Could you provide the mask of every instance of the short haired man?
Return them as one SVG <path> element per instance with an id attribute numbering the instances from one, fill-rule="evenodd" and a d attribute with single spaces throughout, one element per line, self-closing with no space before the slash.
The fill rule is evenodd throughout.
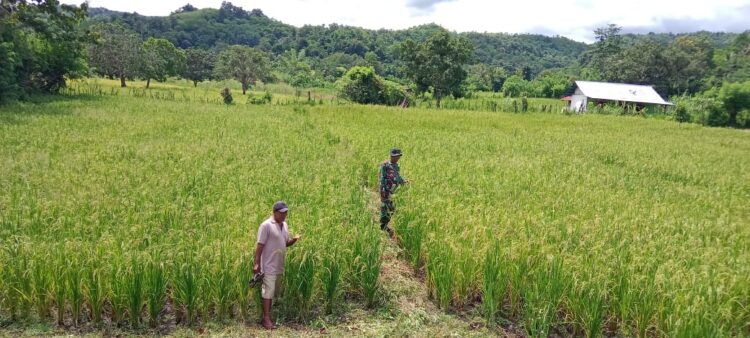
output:
<path id="1" fill-rule="evenodd" d="M 379 183 L 381 200 L 380 217 L 381 230 L 387 231 L 393 237 L 393 230 L 388 226 L 392 215 L 395 211 L 395 207 L 391 199 L 391 195 L 395 192 L 397 187 L 409 182 L 400 175 L 400 169 L 398 162 L 402 155 L 400 148 L 392 148 L 390 151 L 390 159 L 382 163 L 380 167 L 379 178 Z"/>
<path id="2" fill-rule="evenodd" d="M 288 208 L 287 203 L 280 201 L 273 204 L 273 215 L 263 222 L 258 229 L 257 242 L 255 253 L 253 271 L 255 273 L 263 272 L 263 280 L 261 289 L 262 307 L 263 315 L 262 326 L 267 329 L 273 329 L 274 327 L 270 314 L 272 303 L 280 288 L 284 267 L 286 248 L 295 244 L 302 237 L 298 234 L 289 240 L 288 227 L 285 221 L 287 216 Z"/>

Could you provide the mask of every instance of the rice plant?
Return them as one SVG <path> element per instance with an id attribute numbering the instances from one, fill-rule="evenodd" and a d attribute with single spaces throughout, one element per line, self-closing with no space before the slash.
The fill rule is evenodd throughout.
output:
<path id="1" fill-rule="evenodd" d="M 165 305 L 167 296 L 167 277 L 164 264 L 161 260 L 159 255 L 154 255 L 150 261 L 147 264 L 145 275 L 146 281 L 146 295 L 149 324 L 152 328 L 157 326 L 159 322 L 159 317 Z"/>
<path id="2" fill-rule="evenodd" d="M 225 320 L 227 316 L 231 313 L 231 308 L 236 296 L 234 284 L 235 280 L 234 276 L 232 275 L 233 271 L 229 258 L 224 247 L 219 248 L 219 254 L 216 258 L 216 262 L 213 264 L 214 268 L 209 279 L 209 289 L 212 294 L 211 302 L 215 305 L 216 311 L 216 315 L 219 320 Z"/>
<path id="3" fill-rule="evenodd" d="M 124 277 L 126 281 L 125 284 L 126 304 L 128 312 L 129 321 L 132 328 L 139 328 L 142 320 L 141 317 L 145 299 L 145 269 L 143 263 L 134 259 L 133 259 Z"/>
<path id="4" fill-rule="evenodd" d="M 106 271 L 93 264 L 88 270 L 84 277 L 83 294 L 88 303 L 90 313 L 95 324 L 100 324 L 102 321 L 102 313 L 106 299 L 107 294 L 105 282 Z"/>
<path id="5" fill-rule="evenodd" d="M 428 282 L 428 289 L 432 297 L 436 300 L 438 305 L 444 309 L 448 309 L 453 301 L 454 273 L 454 267 L 452 264 L 450 249 L 447 244 L 441 242 L 435 243 L 429 247 L 427 256 L 428 260 L 426 271 Z"/>
<path id="6" fill-rule="evenodd" d="M 313 255 L 302 250 L 294 250 L 289 253 L 285 265 L 283 293 L 283 298 L 285 311 L 288 316 L 300 320 L 306 320 L 312 299 L 312 295 L 315 279 L 316 260 Z"/>
<path id="7" fill-rule="evenodd" d="M 65 277 L 66 289 L 68 293 L 67 297 L 70 305 L 73 323 L 74 327 L 80 323 L 80 319 L 84 303 L 84 293 L 82 280 L 83 280 L 82 276 L 86 270 L 75 258 L 67 260 L 68 269 Z"/>
<path id="8" fill-rule="evenodd" d="M 362 291 L 367 307 L 374 307 L 376 304 L 377 296 L 380 288 L 379 281 L 382 252 L 382 244 L 380 234 L 373 228 L 369 229 L 364 229 L 358 234 L 353 245 L 353 268 L 354 284 Z"/>
<path id="9" fill-rule="evenodd" d="M 51 279 L 47 265 L 43 264 L 46 259 L 37 259 L 32 267 L 34 303 L 37 316 L 42 321 L 46 320 L 51 315 L 51 302 L 50 298 L 51 290 Z"/>
<path id="10" fill-rule="evenodd" d="M 289 249 L 290 271 L 297 271 L 284 306 L 305 305 L 289 311 L 289 318 L 329 312 L 344 301 L 357 301 L 375 309 L 382 304 L 379 281 L 384 237 L 373 223 L 377 166 L 391 146 L 403 147 L 402 172 L 414 183 L 396 195 L 397 210 L 393 221 L 406 261 L 419 272 L 423 270 L 430 295 L 446 311 L 480 308 L 490 323 L 512 321 L 521 324 L 528 334 L 540 335 L 575 328 L 575 335 L 595 336 L 613 330 L 621 336 L 750 336 L 750 262 L 749 158 L 750 140 L 745 132 L 610 115 L 562 115 L 534 113 L 560 103 L 529 99 L 527 114 L 508 114 L 519 100 L 486 98 L 445 103 L 458 110 L 417 108 L 399 109 L 330 103 L 300 106 L 291 93 L 275 93 L 273 105 L 223 107 L 213 88 L 156 87 L 150 92 L 117 88 L 117 83 L 100 78 L 68 89 L 69 98 L 32 105 L 14 104 L 0 110 L 0 244 L 0 313 L 16 325 L 52 321 L 61 325 L 85 322 L 89 312 L 92 321 L 134 325 L 143 313 L 151 325 L 176 316 L 180 325 L 231 317 L 235 310 L 243 321 L 252 317 L 259 290 L 248 289 L 255 232 L 276 198 L 292 202 L 291 229 L 305 234 L 300 246 Z M 97 100 L 79 99 L 74 92 L 98 96 Z M 165 299 L 173 300 L 172 313 L 166 313 Z"/>
<path id="11" fill-rule="evenodd" d="M 495 240 L 485 254 L 483 274 L 482 304 L 484 309 L 484 315 L 490 325 L 495 322 L 498 314 L 502 309 L 503 303 L 506 295 L 507 279 L 506 270 L 507 266 L 500 249 L 500 240 Z"/>
<path id="12" fill-rule="evenodd" d="M 181 309 L 183 321 L 189 326 L 193 324 L 198 309 L 199 293 L 198 279 L 199 277 L 193 261 L 186 261 L 179 264 L 175 269 L 175 274 L 172 278 L 172 285 L 174 285 L 173 296 L 176 306 Z"/>
<path id="13" fill-rule="evenodd" d="M 249 318 L 250 308 L 252 301 L 254 295 L 249 283 L 253 276 L 252 267 L 252 258 L 249 252 L 241 255 L 235 267 L 234 272 L 235 279 L 234 282 L 235 293 L 237 296 L 237 305 L 240 319 L 244 321 Z"/>
<path id="14" fill-rule="evenodd" d="M 56 313 L 56 317 L 58 325 L 63 325 L 66 311 L 66 301 L 68 298 L 68 286 L 69 284 L 67 279 L 68 275 L 68 269 L 65 261 L 65 257 L 61 256 L 64 252 L 57 252 L 58 256 L 54 266 L 52 276 L 53 276 L 52 281 L 53 294 Z"/>
<path id="15" fill-rule="evenodd" d="M 601 336 L 606 314 L 604 305 L 605 301 L 604 297 L 601 291 L 587 286 L 576 287 L 576 290 L 567 300 L 567 307 L 577 316 L 574 320 L 579 329 L 585 336 L 590 338 Z"/>
<path id="16" fill-rule="evenodd" d="M 324 255 L 320 272 L 320 278 L 323 285 L 323 291 L 326 305 L 325 310 L 327 314 L 332 314 L 336 303 L 339 291 L 339 285 L 343 268 L 341 258 L 339 258 L 340 252 L 331 246 L 329 252 Z"/>

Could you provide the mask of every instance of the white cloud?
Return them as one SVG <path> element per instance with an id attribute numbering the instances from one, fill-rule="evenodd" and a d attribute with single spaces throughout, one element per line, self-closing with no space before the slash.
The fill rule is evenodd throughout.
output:
<path id="1" fill-rule="evenodd" d="M 750 29 L 750 21 L 744 13 L 750 12 L 750 0 L 719 0 L 707 1 L 685 0 L 635 0 L 621 1 L 583 0 L 535 0 L 513 1 L 467 0 L 286 0 L 234 0 L 233 4 L 248 9 L 259 8 L 268 16 L 293 25 L 337 23 L 375 29 L 383 28 L 400 29 L 427 23 L 437 23 L 451 30 L 464 31 L 522 33 L 540 32 L 565 36 L 580 41 L 591 41 L 593 28 L 608 23 L 614 23 L 638 31 L 673 29 L 697 31 L 702 30 L 736 30 Z M 128 1 L 106 0 L 90 0 L 90 7 L 104 7 L 114 10 L 140 13 L 146 15 L 166 15 L 188 2 L 197 7 L 218 7 L 222 0 L 132 0 Z M 63 0 L 64 3 L 80 3 L 75 0 Z"/>

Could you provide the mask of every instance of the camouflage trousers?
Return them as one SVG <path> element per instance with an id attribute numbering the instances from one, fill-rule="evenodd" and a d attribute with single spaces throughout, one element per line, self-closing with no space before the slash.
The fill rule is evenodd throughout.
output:
<path id="1" fill-rule="evenodd" d="M 380 218 L 381 229 L 385 229 L 388 225 L 394 212 L 395 212 L 395 208 L 392 200 L 390 194 L 381 194 Z"/>

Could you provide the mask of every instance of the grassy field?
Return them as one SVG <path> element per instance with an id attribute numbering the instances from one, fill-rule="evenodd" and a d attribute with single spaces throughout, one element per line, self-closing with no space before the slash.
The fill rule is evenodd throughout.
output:
<path id="1" fill-rule="evenodd" d="M 480 311 L 487 321 L 490 335 L 514 322 L 527 336 L 673 336 L 750 336 L 750 134 L 740 130 L 718 129 L 636 117 L 410 109 L 350 105 L 319 94 L 324 104 L 295 104 L 296 93 L 274 87 L 275 105 L 247 105 L 237 91 L 234 106 L 218 105 L 214 88 L 192 89 L 179 83 L 160 85 L 143 95 L 99 82 L 101 93 L 2 107 L 0 116 L 0 325 L 28 326 L 38 322 L 134 328 L 252 320 L 257 317 L 256 293 L 247 287 L 254 235 L 275 199 L 290 202 L 290 230 L 303 234 L 303 240 L 289 252 L 284 294 L 275 311 L 282 321 L 311 324 L 329 313 L 340 314 L 358 303 L 369 312 L 388 307 L 390 285 L 382 281 L 384 236 L 376 229 L 376 172 L 391 146 L 403 148 L 402 172 L 413 183 L 397 193 L 395 224 L 402 257 L 424 281 L 430 298 L 446 312 Z"/>

